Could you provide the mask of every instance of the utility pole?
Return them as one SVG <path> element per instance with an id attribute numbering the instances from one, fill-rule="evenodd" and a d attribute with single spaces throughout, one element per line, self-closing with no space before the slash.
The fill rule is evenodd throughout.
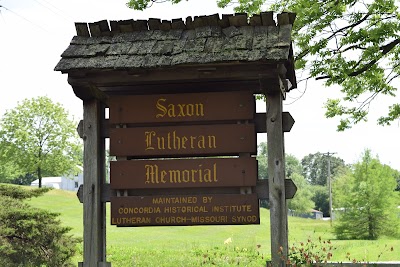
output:
<path id="1" fill-rule="evenodd" d="M 328 181 L 329 199 L 329 209 L 330 223 L 332 227 L 333 216 L 332 201 L 332 192 L 331 175 L 331 169 L 330 162 L 331 164 L 330 157 L 334 154 L 336 154 L 336 152 L 331 153 L 329 152 L 325 153 L 322 154 L 327 155 L 328 159 Z"/>

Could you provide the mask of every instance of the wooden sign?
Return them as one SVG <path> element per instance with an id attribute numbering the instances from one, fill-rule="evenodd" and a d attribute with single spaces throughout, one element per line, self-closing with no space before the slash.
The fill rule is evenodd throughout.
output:
<path id="1" fill-rule="evenodd" d="M 128 156 L 144 158 L 155 157 L 164 157 L 168 156 L 175 157 L 183 156 L 228 155 L 236 155 L 239 153 L 247 153 L 256 154 L 257 150 L 255 129 L 254 124 L 222 124 L 218 125 L 171 126 L 159 127 L 110 128 L 110 155 L 117 156 Z"/>
<path id="2" fill-rule="evenodd" d="M 110 118 L 110 124 L 155 123 L 182 122 L 234 120 L 249 120 L 253 119 L 255 111 L 255 100 L 252 91 L 234 91 L 230 92 L 187 93 L 181 94 L 145 95 L 134 95 L 110 96 L 109 100 Z"/>
<path id="3" fill-rule="evenodd" d="M 122 197 L 111 197 L 111 224 L 119 226 L 163 226 L 186 225 L 233 225 L 256 224 L 260 224 L 259 213 L 259 202 L 256 194 L 240 194 L 236 195 L 224 194 L 218 195 L 186 195 L 164 196 L 144 196 Z"/>
<path id="4" fill-rule="evenodd" d="M 248 158 L 218 158 L 196 159 L 162 160 L 136 160 L 110 161 L 110 179 L 111 189 L 128 189 L 151 188 L 182 188 L 205 187 L 211 187 L 256 186 L 258 174 L 257 169 L 257 160 L 250 157 Z"/>

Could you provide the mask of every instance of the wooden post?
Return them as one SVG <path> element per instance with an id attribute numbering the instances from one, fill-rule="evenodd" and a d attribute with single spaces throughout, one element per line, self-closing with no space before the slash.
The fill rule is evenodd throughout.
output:
<path id="1" fill-rule="evenodd" d="M 83 195 L 83 216 L 84 232 L 83 263 L 80 263 L 79 266 L 86 267 L 101 267 L 112 266 L 106 260 L 106 210 L 105 204 L 101 200 L 101 191 L 105 182 L 105 140 L 101 136 L 101 123 L 104 119 L 104 114 L 105 110 L 103 104 L 97 99 L 83 100 L 84 121 L 83 122 L 84 158 L 84 172 Z"/>
<path id="2" fill-rule="evenodd" d="M 270 210 L 271 242 L 271 247 L 272 267 L 284 266 L 285 262 L 281 258 L 282 256 L 287 259 L 288 251 L 288 230 L 287 211 L 285 191 L 285 165 L 284 142 L 282 123 L 282 107 L 283 95 L 281 89 L 282 86 L 278 77 L 271 83 L 265 83 L 267 111 L 266 121 L 267 127 L 268 163 L 269 196 Z"/>

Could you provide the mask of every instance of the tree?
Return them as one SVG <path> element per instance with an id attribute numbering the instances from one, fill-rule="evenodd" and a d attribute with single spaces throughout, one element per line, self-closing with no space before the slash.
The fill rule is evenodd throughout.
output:
<path id="1" fill-rule="evenodd" d="M 353 184 L 354 183 L 353 170 L 350 168 L 341 168 L 338 173 L 334 178 L 332 182 L 332 188 L 333 202 L 332 200 L 333 209 L 340 209 L 344 207 L 346 202 L 346 198 L 351 192 L 351 187 L 349 187 L 349 184 Z"/>
<path id="2" fill-rule="evenodd" d="M 337 116 L 341 118 L 338 130 L 344 130 L 361 121 L 366 121 L 371 103 L 379 95 L 387 95 L 395 98 L 399 83 L 400 69 L 400 39 L 398 34 L 400 27 L 400 16 L 399 7 L 394 0 L 369 0 L 365 1 L 357 0 L 338 1 L 304 0 L 275 0 L 271 6 L 265 6 L 266 0 L 216 0 L 218 6 L 223 8 L 234 3 L 236 12 L 258 13 L 262 9 L 267 9 L 279 12 L 286 11 L 295 12 L 297 16 L 293 30 L 296 68 L 304 72 L 305 80 L 312 78 L 319 80 L 324 80 L 326 86 L 339 85 L 343 96 L 337 99 L 331 99 L 325 104 L 326 110 L 325 116 L 329 118 Z M 387 125 L 393 121 L 400 118 L 400 103 L 395 102 L 387 106 L 387 113 L 378 118 L 378 124 Z M 129 0 L 127 7 L 142 10 L 158 2 L 170 2 L 174 4 L 181 2 L 181 0 Z"/>
<path id="3" fill-rule="evenodd" d="M 78 136 L 75 129 L 75 123 L 68 119 L 68 114 L 59 103 L 54 103 L 47 97 L 39 97 L 31 99 L 26 99 L 19 103 L 16 108 L 6 112 L 3 116 L 0 122 L 0 161 L 8 167 L 10 173 L 22 175 L 35 173 L 39 181 L 39 187 L 41 187 L 41 180 L 43 175 L 64 175 L 76 172 L 76 167 L 81 164 L 82 147 Z"/>
<path id="4" fill-rule="evenodd" d="M 258 152 L 257 156 L 258 166 L 258 178 L 261 179 L 268 179 L 268 155 L 267 142 L 261 142 L 258 146 Z"/>
<path id="5" fill-rule="evenodd" d="M 310 210 L 314 208 L 315 204 L 311 197 L 313 197 L 312 186 L 309 185 L 303 176 L 299 173 L 296 172 L 291 175 L 291 179 L 292 179 L 297 188 L 297 191 L 293 199 L 288 200 L 288 208 L 292 210 L 294 210 L 298 213 L 306 213 L 310 212 Z"/>
<path id="6" fill-rule="evenodd" d="M 305 179 L 301 174 L 302 169 L 299 160 L 294 156 L 286 153 L 285 158 L 285 170 L 287 178 L 291 178 L 297 187 L 297 191 L 293 199 L 288 200 L 288 208 L 294 210 L 298 212 L 306 212 L 314 207 L 314 203 L 311 199 L 312 195 L 312 192 L 310 187 Z M 261 142 L 258 146 L 258 155 L 257 155 L 259 179 L 268 179 L 268 151 L 266 142 Z M 268 208 L 269 206 L 268 201 L 261 201 L 261 206 Z"/>
<path id="7" fill-rule="evenodd" d="M 302 167 L 299 160 L 294 156 L 290 154 L 285 154 L 285 167 L 286 177 L 292 179 L 297 188 L 297 192 L 293 198 L 288 200 L 288 209 L 294 210 L 298 213 L 306 213 L 313 209 L 315 204 L 312 200 L 313 193 L 312 188 L 306 180 L 302 173 Z"/>
<path id="8" fill-rule="evenodd" d="M 0 185 L 0 201 L 2 204 L 0 207 L 0 266 L 17 267 L 21 266 L 32 267 L 36 266 L 59 267 L 73 266 L 70 260 L 76 251 L 76 245 L 80 240 L 69 235 L 70 228 L 61 226 L 61 222 L 57 219 L 58 214 L 49 212 L 32 207 L 23 201 L 28 198 L 40 196 L 50 189 L 44 188 L 32 190 L 25 190 L 17 186 L 5 185 Z"/>
<path id="9" fill-rule="evenodd" d="M 311 199 L 315 204 L 314 209 L 318 210 L 322 212 L 324 217 L 328 217 L 330 216 L 329 207 L 329 191 L 327 186 L 314 185 L 313 187 L 312 185 L 313 195 Z"/>
<path id="10" fill-rule="evenodd" d="M 318 152 L 316 153 L 307 155 L 302 159 L 301 163 L 303 170 L 302 174 L 306 178 L 309 183 L 313 185 L 317 185 L 326 186 L 328 178 L 328 160 L 330 160 L 330 167 L 331 177 L 335 176 L 339 169 L 345 166 L 344 160 L 340 158 L 329 155 L 322 153 Z"/>
<path id="11" fill-rule="evenodd" d="M 285 165 L 286 177 L 288 178 L 292 178 L 294 174 L 297 174 L 302 175 L 302 165 L 301 165 L 299 160 L 294 156 L 290 154 L 286 154 L 285 157 Z M 303 178 L 304 180 L 304 177 Z"/>
<path id="12" fill-rule="evenodd" d="M 386 165 L 382 165 L 377 158 L 372 157 L 371 152 L 367 149 L 362 156 L 362 161 L 356 164 L 354 170 L 353 179 L 349 180 L 347 185 L 350 189 L 345 197 L 344 206 L 345 211 L 340 214 L 339 221 L 335 226 L 335 233 L 339 239 L 377 239 L 380 235 L 396 236 L 398 233 L 399 222 L 397 216 L 398 216 L 397 205 L 399 194 L 395 189 L 397 185 L 392 169 Z"/>

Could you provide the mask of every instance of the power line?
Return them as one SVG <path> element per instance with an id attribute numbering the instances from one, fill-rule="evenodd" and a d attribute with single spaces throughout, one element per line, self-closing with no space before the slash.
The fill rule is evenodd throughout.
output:
<path id="1" fill-rule="evenodd" d="M 5 24 L 6 24 L 6 22 L 4 17 L 1 11 L 1 7 L 2 7 L 0 4 L 0 15 Z"/>
<path id="2" fill-rule="evenodd" d="M 8 11 L 12 13 L 21 19 L 24 20 L 29 23 L 35 26 L 48 33 L 50 33 L 49 31 L 39 25 L 17 13 L 9 9 L 2 5 L 0 5 L 0 8 L 3 8 Z"/>
<path id="3" fill-rule="evenodd" d="M 37 3 L 51 12 L 56 15 L 59 16 L 63 17 L 63 19 L 69 22 L 73 21 L 74 19 L 68 15 L 65 11 L 61 10 L 49 2 L 45 0 L 41 0 L 53 8 L 52 9 L 45 5 L 38 1 L 39 0 L 33 0 Z M 60 12 L 56 12 L 53 9 L 54 9 Z M 63 15 L 66 14 L 67 16 Z"/>

